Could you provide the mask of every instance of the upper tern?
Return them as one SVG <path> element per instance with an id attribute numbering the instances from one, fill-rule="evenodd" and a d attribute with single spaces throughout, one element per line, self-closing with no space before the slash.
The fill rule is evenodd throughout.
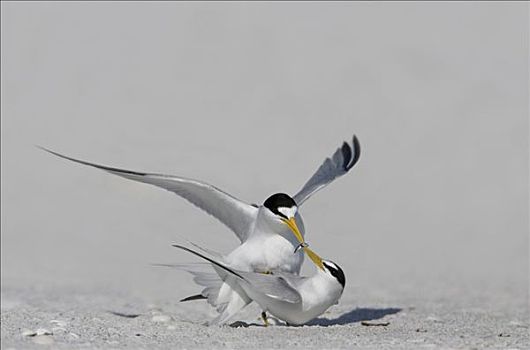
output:
<path id="1" fill-rule="evenodd" d="M 336 150 L 332 156 L 326 159 L 298 193 L 292 197 L 283 193 L 277 193 L 267 198 L 261 206 L 246 203 L 209 184 L 196 180 L 176 176 L 134 171 L 96 164 L 66 156 L 42 147 L 41 149 L 59 157 L 75 162 L 100 169 L 119 176 L 159 187 L 171 191 L 184 198 L 213 216 L 230 228 L 237 236 L 242 243 L 227 256 L 225 262 L 231 267 L 242 271 L 265 272 L 278 271 L 299 274 L 303 259 L 303 254 L 292 254 L 300 247 L 311 257 L 304 239 L 304 225 L 298 209 L 310 196 L 337 178 L 347 173 L 358 161 L 360 154 L 360 146 L 357 138 L 354 134 L 351 145 L 345 142 Z"/>
<path id="2" fill-rule="evenodd" d="M 325 312 L 329 307 L 337 303 L 341 296 L 345 285 L 345 276 L 341 268 L 331 261 L 321 259 L 313 253 L 319 260 L 319 267 L 314 275 L 310 277 L 303 277 L 284 272 L 279 272 L 272 275 L 241 271 L 230 267 L 220 261 L 183 246 L 175 245 L 173 246 L 185 250 L 210 262 L 215 272 L 205 270 L 203 264 L 168 265 L 163 266 L 177 267 L 193 274 L 195 282 L 205 287 L 200 295 L 185 299 L 182 301 L 202 298 L 207 299 L 211 305 L 216 306 L 221 313 L 217 318 L 209 322 L 209 324 L 225 324 L 236 314 L 224 311 L 231 306 L 223 297 L 223 290 L 222 285 L 227 284 L 248 304 L 255 300 L 263 310 L 262 316 L 267 326 L 265 313 L 267 311 L 274 316 L 292 325 L 304 324 Z"/>

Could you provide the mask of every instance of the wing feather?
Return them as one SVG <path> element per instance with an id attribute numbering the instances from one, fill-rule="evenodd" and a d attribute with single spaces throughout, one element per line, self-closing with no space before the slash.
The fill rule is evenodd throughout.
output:
<path id="1" fill-rule="evenodd" d="M 233 269 L 229 267 L 222 262 L 206 256 L 191 249 L 183 246 L 174 244 L 173 246 L 189 252 L 202 258 L 210 262 L 223 281 L 227 280 L 227 276 L 232 276 L 241 282 L 239 283 L 245 283 L 255 290 L 268 296 L 275 299 L 291 303 L 298 303 L 302 301 L 301 295 L 299 293 L 287 280 L 283 275 L 271 275 L 252 272 L 246 272 Z"/>
<path id="2" fill-rule="evenodd" d="M 287 279 L 280 275 L 265 274 L 250 272 L 239 272 L 254 289 L 274 299 L 295 304 L 302 302 L 302 298 L 299 293 Z"/>
<path id="3" fill-rule="evenodd" d="M 298 205 L 299 206 L 316 192 L 330 183 L 337 178 L 347 173 L 357 162 L 360 156 L 361 150 L 359 142 L 356 136 L 354 134 L 351 146 L 345 141 L 335 152 L 332 156 L 327 158 L 302 188 L 293 198 Z"/>
<path id="4" fill-rule="evenodd" d="M 130 170 L 122 169 L 96 164 L 66 156 L 42 147 L 38 147 L 43 150 L 54 155 L 71 161 L 103 170 L 115 175 L 136 181 L 156 186 L 167 190 L 179 195 L 216 218 L 231 229 L 238 237 L 242 243 L 247 239 L 256 218 L 258 210 L 257 208 L 238 199 L 209 184 L 191 179 L 169 175 L 139 172 Z"/>

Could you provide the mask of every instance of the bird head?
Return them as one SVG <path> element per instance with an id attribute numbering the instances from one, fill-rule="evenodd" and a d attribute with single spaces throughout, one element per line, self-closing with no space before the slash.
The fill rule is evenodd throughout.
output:
<path id="1" fill-rule="evenodd" d="M 276 193 L 265 200 L 263 206 L 268 209 L 268 216 L 276 223 L 282 225 L 286 225 L 292 232 L 300 244 L 305 244 L 304 239 L 296 223 L 295 216 L 299 208 L 293 198 L 286 194 L 282 193 Z"/>
<path id="2" fill-rule="evenodd" d="M 344 288 L 345 284 L 345 276 L 343 270 L 335 263 L 329 260 L 322 260 L 323 271 L 324 273 L 329 275 L 332 277 Z"/>
<path id="3" fill-rule="evenodd" d="M 296 223 L 295 216 L 299 208 L 293 198 L 286 194 L 282 193 L 276 193 L 268 198 L 264 203 L 263 206 L 268 209 L 269 213 L 268 215 L 278 224 L 285 225 L 290 229 L 300 244 L 297 247 L 294 252 L 295 254 L 299 249 L 303 249 L 304 253 L 308 256 L 319 269 L 324 270 L 321 258 L 315 252 L 308 248 L 308 245 L 305 241 Z"/>

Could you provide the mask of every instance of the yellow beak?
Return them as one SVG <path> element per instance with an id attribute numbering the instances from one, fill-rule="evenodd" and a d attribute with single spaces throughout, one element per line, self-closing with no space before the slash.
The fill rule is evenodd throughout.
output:
<path id="1" fill-rule="evenodd" d="M 293 217 L 289 219 L 282 219 L 285 224 L 292 230 L 295 236 L 298 240 L 301 243 L 305 243 L 305 242 L 298 228 L 294 217 Z"/>
<path id="2" fill-rule="evenodd" d="M 314 262 L 316 266 L 323 270 L 324 270 L 323 264 L 322 262 L 322 258 L 315 253 L 315 252 L 308 248 L 296 224 L 295 218 L 293 217 L 289 219 L 283 219 L 283 221 L 293 232 L 293 233 L 299 242 L 304 245 L 302 248 L 307 256 Z"/>
<path id="3" fill-rule="evenodd" d="M 309 248 L 307 247 L 303 247 L 304 251 L 309 258 L 314 262 L 316 266 L 323 270 L 324 270 L 324 267 L 322 262 L 322 258 Z"/>

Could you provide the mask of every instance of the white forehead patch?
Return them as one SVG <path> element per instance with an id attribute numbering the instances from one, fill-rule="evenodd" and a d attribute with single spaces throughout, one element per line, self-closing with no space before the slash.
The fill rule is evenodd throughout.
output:
<path id="1" fill-rule="evenodd" d="M 282 213 L 284 215 L 288 218 L 294 217 L 297 211 L 297 207 L 295 206 L 287 208 L 288 207 L 280 207 L 278 208 L 278 212 Z"/>
<path id="2" fill-rule="evenodd" d="M 330 261 L 325 261 L 325 264 L 330 266 L 336 270 L 338 270 L 338 268 L 336 264 Z"/>

